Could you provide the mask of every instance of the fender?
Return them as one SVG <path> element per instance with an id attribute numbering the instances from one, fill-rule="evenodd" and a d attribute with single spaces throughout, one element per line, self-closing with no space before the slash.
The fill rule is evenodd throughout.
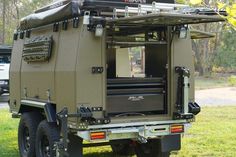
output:
<path id="1" fill-rule="evenodd" d="M 39 111 L 45 114 L 46 118 L 48 122 L 56 122 L 56 112 L 55 105 L 51 103 L 46 102 L 42 102 L 29 100 L 21 100 L 21 104 L 20 108 L 19 113 L 23 113 L 29 111 Z"/>

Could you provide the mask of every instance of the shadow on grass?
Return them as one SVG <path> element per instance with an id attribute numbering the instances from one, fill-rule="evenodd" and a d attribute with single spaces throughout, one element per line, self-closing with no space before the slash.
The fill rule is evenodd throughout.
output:
<path id="1" fill-rule="evenodd" d="M 128 157 L 126 156 L 124 156 L 116 155 L 111 152 L 104 152 L 102 153 L 89 153 L 84 155 L 84 157 Z M 131 157 L 133 156 L 128 156 L 130 157 Z"/>

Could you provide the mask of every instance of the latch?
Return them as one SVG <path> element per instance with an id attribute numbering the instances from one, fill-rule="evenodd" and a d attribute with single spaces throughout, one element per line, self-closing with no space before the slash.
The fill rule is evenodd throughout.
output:
<path id="1" fill-rule="evenodd" d="M 62 22 L 62 28 L 63 30 L 67 30 L 68 28 L 68 20 L 66 20 Z"/>
<path id="2" fill-rule="evenodd" d="M 31 34 L 31 30 L 27 30 L 26 33 L 26 38 L 30 38 Z"/>
<path id="3" fill-rule="evenodd" d="M 73 19 L 73 28 L 78 28 L 79 26 L 79 17 L 77 17 Z"/>
<path id="4" fill-rule="evenodd" d="M 53 32 L 58 32 L 59 30 L 59 22 L 57 22 L 53 24 Z"/>
<path id="5" fill-rule="evenodd" d="M 79 108 L 78 111 L 78 115 L 81 119 L 81 121 L 87 123 L 91 125 L 105 124 L 109 124 L 111 122 L 110 119 L 111 118 L 105 118 L 107 117 L 101 118 L 94 118 L 93 116 L 93 112 L 99 112 L 103 111 L 103 108 L 101 107 L 92 107 L 91 109 L 87 107 L 83 107 L 83 106 Z"/>
<path id="6" fill-rule="evenodd" d="M 82 119 L 85 118 L 91 118 L 93 115 L 91 110 L 87 107 L 80 107 L 78 111 L 79 118 L 80 116 Z"/>
<path id="7" fill-rule="evenodd" d="M 17 30 L 16 32 L 15 30 L 13 37 L 14 40 L 18 40 L 18 35 L 19 35 Z"/>
<path id="8" fill-rule="evenodd" d="M 103 73 L 104 69 L 103 67 L 92 67 L 92 74 L 99 74 Z"/>
<path id="9" fill-rule="evenodd" d="M 25 33 L 26 32 L 22 31 L 20 33 L 20 39 L 24 39 Z"/>
<path id="10" fill-rule="evenodd" d="M 102 29 L 105 28 L 105 24 L 106 22 L 104 18 L 100 17 L 90 17 L 89 20 L 88 31 L 94 32 L 98 32 L 97 31 Z"/>

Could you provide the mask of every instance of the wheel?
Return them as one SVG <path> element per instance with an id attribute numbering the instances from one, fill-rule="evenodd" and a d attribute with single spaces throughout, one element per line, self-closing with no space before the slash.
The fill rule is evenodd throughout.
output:
<path id="1" fill-rule="evenodd" d="M 55 141 L 56 142 L 58 142 L 60 138 L 60 134 L 58 126 L 57 127 L 56 123 L 49 123 L 45 120 L 41 122 L 38 127 L 36 137 L 36 147 L 35 145 L 36 151 L 36 157 L 55 157 L 56 155 L 56 151 L 54 148 Z"/>
<path id="2" fill-rule="evenodd" d="M 134 147 L 133 145 L 132 147 L 132 141 L 130 140 L 116 140 L 114 141 L 110 141 L 110 143 L 113 153 L 117 155 L 124 156 L 131 156 L 135 154 Z"/>
<path id="3" fill-rule="evenodd" d="M 40 122 L 43 118 L 41 114 L 36 112 L 27 112 L 29 113 L 24 113 L 22 114 L 18 129 L 18 140 L 19 152 L 21 157 L 34 157 L 35 155 L 35 146 L 36 134 L 37 128 Z"/>
<path id="4" fill-rule="evenodd" d="M 168 157 L 170 156 L 170 152 L 162 152 L 160 147 L 160 143 L 159 140 L 149 140 L 148 143 L 142 144 L 137 144 L 135 148 L 135 150 L 137 157 Z"/>

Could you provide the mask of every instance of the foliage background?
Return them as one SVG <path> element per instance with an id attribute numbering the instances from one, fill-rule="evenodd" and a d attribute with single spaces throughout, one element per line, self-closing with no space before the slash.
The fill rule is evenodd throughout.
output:
<path id="1" fill-rule="evenodd" d="M 16 30 L 18 25 L 21 18 L 31 13 L 35 10 L 51 2 L 53 0 L 0 0 L 0 13 L 1 17 L 0 24 L 0 43 L 2 44 L 6 44 L 11 45 L 12 43 L 12 38 L 14 30 Z"/>

